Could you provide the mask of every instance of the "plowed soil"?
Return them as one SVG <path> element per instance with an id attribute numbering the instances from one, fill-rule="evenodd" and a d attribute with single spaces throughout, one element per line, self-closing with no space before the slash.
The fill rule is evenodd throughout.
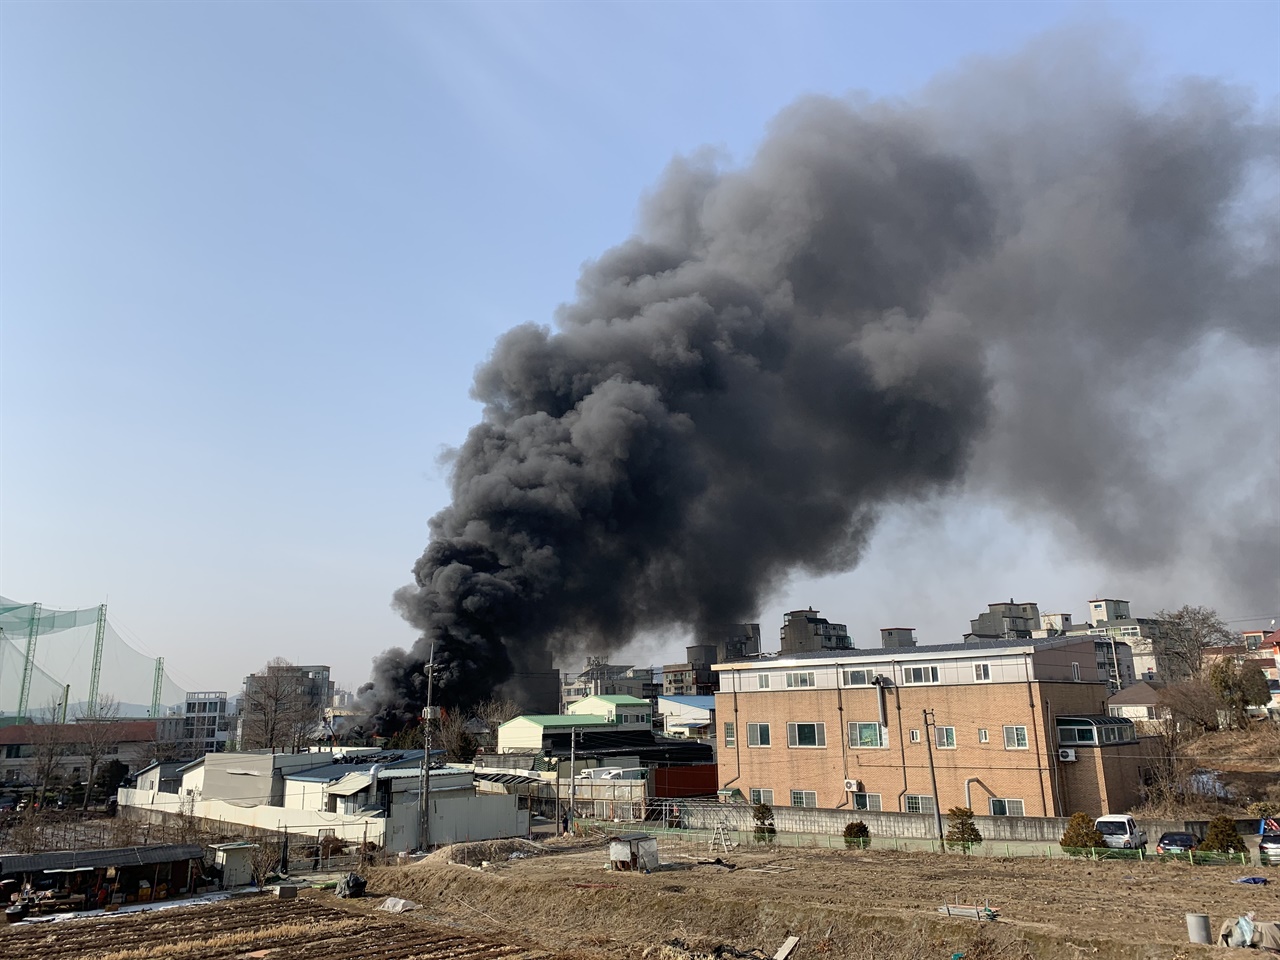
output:
<path id="1" fill-rule="evenodd" d="M 256 895 L 191 908 L 0 928 L 0 958 L 64 960 L 303 960 L 646 960 L 771 957 L 790 933 L 802 937 L 792 960 L 943 960 L 964 952 L 966 960 L 1227 960 L 1234 952 L 1188 945 L 1185 914 L 1208 913 L 1215 931 L 1222 920 L 1254 911 L 1260 920 L 1280 920 L 1280 870 L 1270 867 L 1196 867 L 1183 863 L 980 858 L 948 854 L 743 848 L 719 855 L 735 868 L 697 862 L 709 856 L 705 848 L 661 848 L 663 868 L 649 874 L 606 871 L 603 842 L 546 843 L 538 856 L 492 861 L 480 868 L 433 857 L 411 865 L 370 871 L 368 898 L 342 901 L 327 891 L 305 891 L 296 901 Z M 942 917 L 937 907 L 956 902 L 989 905 L 1000 914 L 994 923 Z M 400 916 L 375 910 L 386 895 L 415 900 L 422 908 Z M 1262 875 L 1273 881 L 1266 887 L 1233 883 L 1243 875 Z"/>

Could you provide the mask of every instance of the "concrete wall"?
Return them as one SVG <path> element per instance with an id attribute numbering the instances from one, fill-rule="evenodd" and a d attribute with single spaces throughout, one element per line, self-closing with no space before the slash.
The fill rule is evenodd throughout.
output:
<path id="1" fill-rule="evenodd" d="M 237 826 L 270 831 L 288 830 L 312 834 L 323 828 L 332 829 L 335 836 L 353 842 L 365 839 L 383 845 L 386 821 L 382 818 L 356 817 L 264 805 L 245 805 L 219 800 L 197 800 L 184 803 L 180 796 L 123 789 L 117 791 L 122 814 L 134 818 L 159 822 L 185 815 L 208 823 L 211 828 L 223 833 L 234 833 Z"/>
<path id="2" fill-rule="evenodd" d="M 873 838 L 937 839 L 936 819 L 931 815 L 868 812 L 864 811 L 774 807 L 774 823 L 779 832 L 839 836 L 850 821 L 865 822 Z M 1030 842 L 1058 845 L 1069 818 L 1004 817 L 975 816 L 974 821 L 986 842 Z M 749 831 L 755 826 L 750 806 L 738 804 L 678 804 L 681 814 L 680 826 L 692 829 L 713 829 L 725 818 L 731 830 Z M 1179 821 L 1139 821 L 1139 826 L 1148 832 L 1151 850 L 1163 832 L 1189 830 L 1203 836 L 1205 825 Z M 943 813 L 944 833 L 949 822 Z"/>
<path id="3" fill-rule="evenodd" d="M 450 843 L 511 837 L 523 837 L 529 834 L 529 812 L 517 809 L 517 797 L 447 793 L 437 796 L 433 794 L 430 801 L 430 843 L 435 846 Z"/>

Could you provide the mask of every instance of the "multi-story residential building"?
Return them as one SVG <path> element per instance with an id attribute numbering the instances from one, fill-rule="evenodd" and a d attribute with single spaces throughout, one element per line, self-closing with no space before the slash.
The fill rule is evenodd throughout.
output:
<path id="1" fill-rule="evenodd" d="M 187 693 L 181 740 L 187 754 L 193 757 L 207 753 L 225 751 L 229 737 L 228 700 L 226 691 L 204 691 Z"/>
<path id="2" fill-rule="evenodd" d="M 334 684 L 330 677 L 330 667 L 323 665 L 297 665 L 282 661 L 272 661 L 262 672 L 246 677 L 237 720 L 236 742 L 238 749 L 282 749 L 297 752 L 313 739 L 321 735 L 325 709 L 329 709 L 334 693 Z"/>
<path id="3" fill-rule="evenodd" d="M 1013 640 L 782 656 L 773 661 L 718 664 L 721 688 L 716 697 L 721 795 L 774 804 L 920 813 L 966 805 L 983 814 L 1047 816 L 1124 811 L 1137 802 L 1146 763 L 1131 720 L 1107 716 L 1108 677 L 1098 668 L 1092 636 L 1034 642 Z M 938 784 L 932 788 L 930 755 Z"/>
<path id="4" fill-rule="evenodd" d="M 684 662 L 664 665 L 661 669 L 661 685 L 655 690 L 655 696 L 706 696 L 715 693 L 717 678 L 711 668 L 716 663 L 759 656 L 761 639 L 759 623 L 725 625 L 702 632 L 697 643 L 686 647 L 686 657 Z"/>
<path id="5" fill-rule="evenodd" d="M 1167 681 L 1181 679 L 1180 673 L 1165 655 L 1159 642 L 1161 635 L 1161 622 L 1154 619 L 1132 617 L 1128 600 L 1094 599 L 1089 602 L 1089 623 L 1071 625 L 1066 632 L 1070 634 L 1085 633 L 1112 638 L 1127 643 L 1131 651 L 1135 676 L 1142 679 Z"/>
<path id="6" fill-rule="evenodd" d="M 663 680 L 661 696 L 685 696 L 710 695 L 714 692 L 715 676 L 710 663 L 700 662 L 688 662 L 663 665 L 662 672 Z"/>
<path id="7" fill-rule="evenodd" d="M 970 631 L 964 639 L 971 640 L 1018 639 L 1031 639 L 1034 633 L 1042 628 L 1038 605 L 1034 603 L 1017 603 L 1011 598 L 1009 602 L 989 604 L 989 609 L 970 622 Z"/>
<path id="8" fill-rule="evenodd" d="M 852 650 L 854 645 L 845 624 L 832 623 L 818 615 L 819 611 L 809 609 L 786 612 L 780 634 L 780 651 L 783 656 L 824 651 Z"/>
<path id="9" fill-rule="evenodd" d="M 606 695 L 628 695 L 647 699 L 657 694 L 653 686 L 653 668 L 638 668 L 631 665 L 613 665 L 598 657 L 589 657 L 586 662 L 585 669 L 577 675 L 563 674 L 561 681 L 561 708 L 565 709 L 571 704 L 588 697 Z"/>
<path id="10" fill-rule="evenodd" d="M 881 648 L 888 649 L 913 648 L 917 646 L 914 628 L 895 627 L 891 628 L 881 628 Z"/>

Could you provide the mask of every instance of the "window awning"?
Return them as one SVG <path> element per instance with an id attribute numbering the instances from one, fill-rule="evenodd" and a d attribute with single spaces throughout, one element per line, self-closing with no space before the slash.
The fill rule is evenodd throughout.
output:
<path id="1" fill-rule="evenodd" d="M 351 796 L 369 787 L 372 781 L 367 774 L 349 774 L 328 787 L 328 794 L 332 796 Z"/>

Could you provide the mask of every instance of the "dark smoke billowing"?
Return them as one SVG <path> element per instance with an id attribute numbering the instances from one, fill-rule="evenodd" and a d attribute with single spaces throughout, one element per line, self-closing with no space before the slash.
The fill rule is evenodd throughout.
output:
<path id="1" fill-rule="evenodd" d="M 1151 564 L 1171 547 L 1167 519 L 1180 508 L 1180 483 L 1162 474 L 1150 448 L 1142 385 L 1163 375 L 1218 330 L 1255 350 L 1276 348 L 1278 217 L 1260 170 L 1274 176 L 1278 139 L 1237 90 L 1190 81 L 1159 103 L 1146 103 L 1105 55 L 1060 38 L 1043 42 L 1018 59 L 950 75 L 911 104 L 808 97 L 781 113 L 748 166 L 724 170 L 709 158 L 677 159 L 642 205 L 638 233 L 584 269 L 576 301 L 560 310 L 555 329 L 529 324 L 504 334 L 474 383 L 485 413 L 455 457 L 452 503 L 431 520 L 431 541 L 396 603 L 423 637 L 411 651 L 392 650 L 378 659 L 366 700 L 390 725 L 419 708 L 429 640 L 435 639 L 439 696 L 447 703 L 473 703 L 514 673 L 547 668 L 551 651 L 571 647 L 616 648 L 647 627 L 728 623 L 751 618 L 771 584 L 792 570 L 837 571 L 854 566 L 884 506 L 935 494 L 965 478 L 1062 518 L 1119 564 Z M 1248 542 L 1275 555 L 1276 519 L 1254 515 Z"/>

